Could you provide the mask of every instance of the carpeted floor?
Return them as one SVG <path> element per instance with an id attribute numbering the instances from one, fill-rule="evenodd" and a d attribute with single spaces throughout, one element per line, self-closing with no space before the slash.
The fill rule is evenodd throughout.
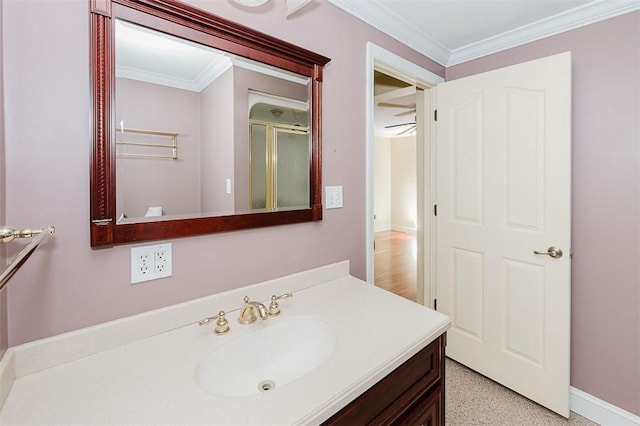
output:
<path id="1" fill-rule="evenodd" d="M 512 426 L 519 425 L 535 426 L 550 425 L 569 425 L 592 426 L 597 424 L 572 412 L 569 420 L 531 401 L 485 377 L 452 360 L 446 359 L 446 387 L 445 404 L 446 424 L 452 426 L 489 425 L 493 426 L 504 425 Z"/>

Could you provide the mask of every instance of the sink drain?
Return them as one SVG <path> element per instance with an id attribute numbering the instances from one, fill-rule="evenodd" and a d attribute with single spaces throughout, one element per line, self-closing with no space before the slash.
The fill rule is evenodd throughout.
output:
<path id="1" fill-rule="evenodd" d="M 275 388 L 275 384 L 274 382 L 269 380 L 264 380 L 266 381 L 261 381 L 258 385 L 258 389 L 262 392 L 267 392 L 274 389 Z"/>

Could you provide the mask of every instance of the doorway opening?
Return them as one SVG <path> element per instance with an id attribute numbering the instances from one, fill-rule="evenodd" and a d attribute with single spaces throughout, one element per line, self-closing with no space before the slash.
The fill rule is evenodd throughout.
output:
<path id="1" fill-rule="evenodd" d="M 367 281 L 376 285 L 376 273 L 381 276 L 384 272 L 376 269 L 375 248 L 382 250 L 381 244 L 394 242 L 392 236 L 407 237 L 396 239 L 407 244 L 409 253 L 413 254 L 416 263 L 402 268 L 415 273 L 415 302 L 432 307 L 435 288 L 431 283 L 435 281 L 435 240 L 434 236 L 435 224 L 431 214 L 435 188 L 432 173 L 435 169 L 435 157 L 432 152 L 436 143 L 429 143 L 435 137 L 435 127 L 431 119 L 435 105 L 435 91 L 431 90 L 444 79 L 394 54 L 371 43 L 367 44 L 367 106 L 366 181 L 367 188 L 366 211 L 366 239 Z M 375 161 L 376 143 L 374 130 L 376 121 L 376 101 L 401 105 L 396 113 L 408 113 L 397 128 L 398 133 L 407 130 L 405 134 L 415 131 L 413 162 L 415 166 L 415 189 L 408 189 L 415 194 L 414 207 L 404 217 L 411 217 L 405 226 L 395 230 L 409 235 L 388 234 L 387 239 L 380 234 L 379 242 L 375 241 L 376 222 L 383 223 L 375 208 Z M 401 98 L 389 99 L 393 102 L 386 102 L 383 97 L 376 99 L 375 88 L 375 75 L 398 80 L 400 87 L 387 91 L 398 90 L 414 91 L 415 100 L 406 102 Z M 392 277 L 391 282 L 400 282 Z M 414 237 L 414 248 L 410 248 Z M 410 107 L 415 103 L 415 111 Z M 395 107 L 389 106 L 389 110 Z"/>
<path id="2" fill-rule="evenodd" d="M 418 129 L 417 113 L 416 94 L 417 89 L 414 85 L 374 69 L 374 178 L 374 284 L 412 301 L 417 302 L 417 171 L 416 148 Z"/>

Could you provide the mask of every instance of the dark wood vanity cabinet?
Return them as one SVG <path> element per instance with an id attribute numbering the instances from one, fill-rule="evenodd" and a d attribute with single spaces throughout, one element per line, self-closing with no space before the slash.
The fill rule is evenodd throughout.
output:
<path id="1" fill-rule="evenodd" d="M 325 425 L 444 425 L 445 360 L 446 334 L 443 334 L 372 387 L 326 421 Z"/>

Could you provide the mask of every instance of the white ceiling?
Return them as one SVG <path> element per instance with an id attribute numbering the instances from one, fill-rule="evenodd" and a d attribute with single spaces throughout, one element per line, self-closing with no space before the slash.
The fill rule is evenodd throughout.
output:
<path id="1" fill-rule="evenodd" d="M 122 77 L 198 92 L 202 91 L 212 81 L 233 65 L 230 56 L 211 48 L 121 20 L 117 20 L 115 33 L 116 43 L 116 77 Z"/>
<path id="2" fill-rule="evenodd" d="M 619 15 L 640 9 L 640 0 L 327 0 L 331 3 L 446 67 L 451 66 Z M 415 115 L 412 108 L 402 108 L 401 105 L 415 105 L 415 95 L 400 91 L 391 91 L 381 97 L 376 96 L 375 119 L 375 134 L 391 137 L 411 134 L 402 132 L 412 126 L 399 124 L 413 122 Z M 397 106 L 379 106 L 380 102 Z"/>
<path id="3" fill-rule="evenodd" d="M 333 4 L 441 64 L 447 67 L 605 19 L 640 9 L 640 0 L 328 0 Z"/>

